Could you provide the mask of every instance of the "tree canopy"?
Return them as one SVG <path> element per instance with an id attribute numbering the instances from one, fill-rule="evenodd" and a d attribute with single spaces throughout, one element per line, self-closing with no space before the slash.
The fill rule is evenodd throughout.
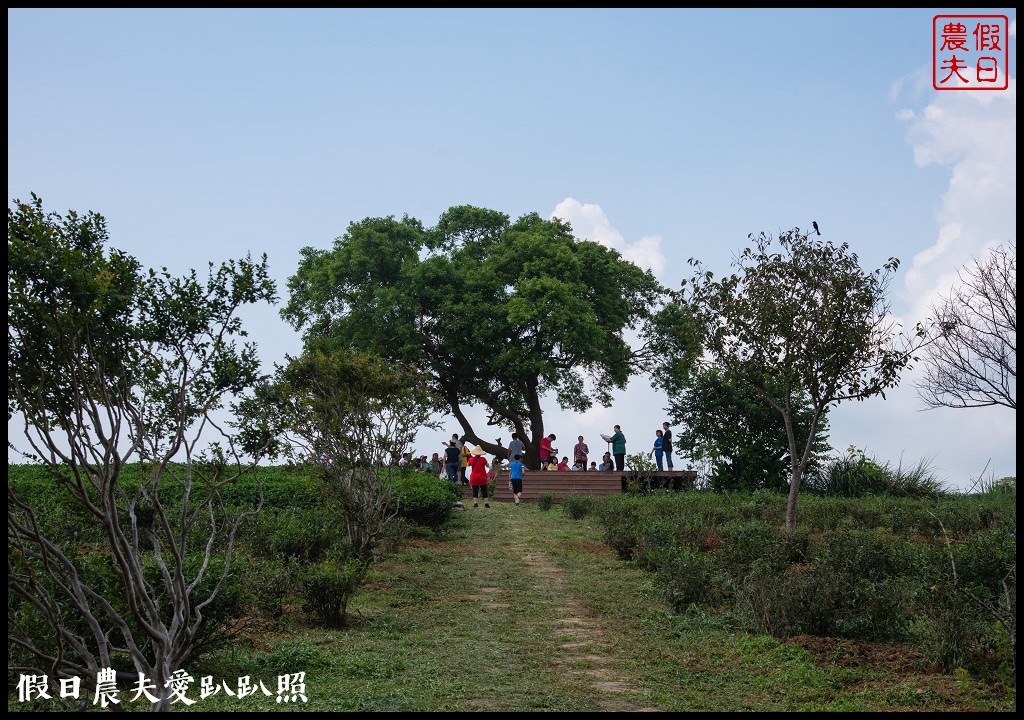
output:
<path id="1" fill-rule="evenodd" d="M 709 484 L 716 490 L 765 490 L 785 491 L 788 487 L 792 464 L 786 428 L 778 411 L 764 396 L 765 392 L 778 399 L 784 397 L 784 390 L 769 380 L 760 392 L 740 377 L 730 382 L 720 367 L 707 367 L 688 374 L 669 393 L 669 415 L 676 428 L 672 442 L 677 454 L 710 463 Z M 792 411 L 795 435 L 800 438 L 807 437 L 814 411 L 805 394 L 795 394 Z M 826 413 L 822 413 L 817 424 L 815 442 L 807 469 L 812 470 L 820 455 L 828 450 Z"/>
<path id="2" fill-rule="evenodd" d="M 368 218 L 351 224 L 330 250 L 303 248 L 299 269 L 289 280 L 290 298 L 281 315 L 304 334 L 307 344 L 328 342 L 381 356 L 399 364 L 412 363 L 427 373 L 441 404 L 436 410 L 453 414 L 469 440 L 496 454 L 504 451 L 483 428 L 474 427 L 465 412 L 476 404 L 488 409 L 488 424 L 517 432 L 526 444 L 528 464 L 535 467 L 544 426 L 541 400 L 552 393 L 561 407 L 583 412 L 595 402 L 608 406 L 612 396 L 651 356 L 651 347 L 633 349 L 624 332 L 641 324 L 662 301 L 664 290 L 652 275 L 597 242 L 576 240 L 567 222 L 527 214 L 513 222 L 502 212 L 468 206 L 451 207 L 431 229 L 414 218 Z"/>
<path id="3" fill-rule="evenodd" d="M 858 256 L 844 243 L 838 246 L 794 228 L 775 237 L 762 233 L 733 262 L 738 271 L 717 281 L 697 260 L 690 260 L 696 271 L 689 287 L 684 279 L 681 300 L 689 304 L 704 330 L 705 345 L 711 358 L 731 378 L 749 383 L 780 415 L 785 427 L 791 461 L 786 527 L 795 528 L 797 498 L 802 476 L 814 451 L 819 423 L 827 408 L 847 400 L 864 400 L 898 384 L 901 371 L 913 361 L 912 352 L 920 345 L 923 332 L 919 325 L 911 337 L 902 336 L 891 319 L 886 295 L 889 282 L 900 261 L 891 257 L 881 268 L 867 273 L 860 268 Z M 806 400 L 812 412 L 805 432 L 798 432 L 797 411 Z"/>

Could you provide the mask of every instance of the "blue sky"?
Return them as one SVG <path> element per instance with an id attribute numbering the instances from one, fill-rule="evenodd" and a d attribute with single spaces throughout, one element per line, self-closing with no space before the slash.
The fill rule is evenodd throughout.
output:
<path id="1" fill-rule="evenodd" d="M 694 256 L 721 275 L 752 234 L 819 224 L 826 239 L 849 243 L 868 270 L 895 256 L 903 261 L 891 292 L 894 313 L 908 326 L 926 317 L 929 304 L 950 288 L 957 270 L 993 243 L 1016 241 L 1016 9 L 723 10 L 245 10 L 8 9 L 8 201 L 37 193 L 49 211 L 94 210 L 108 218 L 112 244 L 151 265 L 179 272 L 241 255 L 266 253 L 283 301 L 302 246 L 326 248 L 354 222 L 367 217 L 409 214 L 430 226 L 452 205 L 471 204 L 518 216 L 531 212 L 567 218 L 578 236 L 606 243 L 652 271 L 669 287 L 688 276 L 687 259 Z M 909 372 L 888 398 L 842 405 L 831 412 L 831 445 L 840 450 L 854 444 L 885 462 L 913 464 L 924 457 L 950 486 L 967 487 L 979 474 L 1016 475 L 1015 412 L 1006 409 L 922 410 Z M 938 14 L 1005 14 L 1010 19 L 1008 91 L 938 92 L 932 86 L 932 18 Z M 577 417 L 546 403 L 546 426 L 567 450 L 578 433 L 590 440 L 620 423 L 633 453 L 649 446 L 666 404 L 639 377 L 607 407 Z M 247 312 L 246 321 L 269 366 L 301 348 L 299 337 L 271 307 Z M 417 438 L 417 451 L 431 453 L 458 427 L 446 417 L 444 429 Z"/>

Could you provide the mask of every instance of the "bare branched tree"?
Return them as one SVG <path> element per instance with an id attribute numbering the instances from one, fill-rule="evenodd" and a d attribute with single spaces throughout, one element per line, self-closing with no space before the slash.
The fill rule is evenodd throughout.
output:
<path id="1" fill-rule="evenodd" d="M 926 373 L 916 384 L 919 396 L 927 407 L 969 408 L 1001 405 L 1016 410 L 1016 255 L 1015 242 L 996 248 L 959 272 L 960 284 L 932 310 L 935 314 L 934 342 L 928 346 L 923 364 Z"/>
<path id="2" fill-rule="evenodd" d="M 27 496 L 8 483 L 9 672 L 36 672 L 53 680 L 78 677 L 88 687 L 102 671 L 133 679 L 158 710 L 167 709 L 173 696 L 171 680 L 215 629 L 211 620 L 230 574 L 236 532 L 247 513 L 230 510 L 222 499 L 221 490 L 255 465 L 255 456 L 241 452 L 220 410 L 236 395 L 260 380 L 254 346 L 237 347 L 234 337 L 244 335 L 236 313 L 242 305 L 275 299 L 265 263 L 230 262 L 211 272 L 205 284 L 192 275 L 178 280 L 161 271 L 142 274 L 135 259 L 103 247 L 108 236 L 103 216 L 45 213 L 36 196 L 9 209 L 8 278 L 8 417 L 21 417 L 24 442 L 9 436 L 9 447 L 48 469 L 53 482 L 42 500 Z M 45 500 L 66 492 L 103 539 L 103 546 L 86 553 L 52 523 Z"/>

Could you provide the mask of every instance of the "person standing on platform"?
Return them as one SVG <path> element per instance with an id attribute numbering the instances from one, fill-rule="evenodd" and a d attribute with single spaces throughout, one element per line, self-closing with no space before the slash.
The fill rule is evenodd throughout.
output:
<path id="1" fill-rule="evenodd" d="M 520 505 L 523 488 L 523 477 L 524 467 L 521 454 L 516 454 L 510 464 L 510 476 L 511 490 L 514 497 L 514 501 L 516 505 Z"/>
<path id="2" fill-rule="evenodd" d="M 518 433 L 512 432 L 511 439 L 508 448 L 508 456 L 510 460 L 514 459 L 516 455 L 520 455 L 522 459 L 525 458 L 526 454 L 525 444 L 519 437 Z"/>
<path id="3" fill-rule="evenodd" d="M 589 447 L 584 441 L 584 436 L 578 436 L 578 442 L 574 447 L 574 464 L 578 464 L 585 469 L 587 465 L 589 452 Z"/>
<path id="4" fill-rule="evenodd" d="M 551 434 L 546 437 L 542 438 L 540 442 L 540 459 L 542 470 L 549 470 L 551 465 L 557 463 L 557 450 L 553 447 L 553 443 L 556 439 L 555 434 Z"/>
<path id="5" fill-rule="evenodd" d="M 615 459 L 615 470 L 619 472 L 624 472 L 624 461 L 626 449 L 626 439 L 619 425 L 615 425 L 613 435 L 611 436 L 612 452 Z"/>
<path id="6" fill-rule="evenodd" d="M 654 457 L 659 471 L 663 471 L 663 430 L 657 430 L 652 450 L 648 455 Z"/>
<path id="7" fill-rule="evenodd" d="M 458 484 L 459 480 L 458 476 L 459 472 L 461 459 L 460 460 L 461 452 L 457 445 L 457 441 L 450 441 L 445 450 L 445 468 L 448 480 L 454 484 Z"/>
<path id="8" fill-rule="evenodd" d="M 673 471 L 673 466 L 672 453 L 673 449 L 672 442 L 672 433 L 669 422 L 663 422 L 663 440 L 662 447 L 664 454 L 665 463 L 669 471 Z"/>
<path id="9" fill-rule="evenodd" d="M 479 445 L 470 452 L 470 456 L 468 460 L 468 465 L 471 469 L 469 480 L 473 498 L 473 508 L 478 507 L 477 496 L 482 496 L 485 508 L 489 508 L 488 495 L 488 462 L 485 456 L 485 452 Z"/>
<path id="10" fill-rule="evenodd" d="M 462 486 L 469 484 L 468 482 L 467 475 L 468 461 L 471 455 L 471 451 L 466 443 L 466 437 L 464 434 L 460 439 L 459 443 L 460 449 L 460 478 Z"/>

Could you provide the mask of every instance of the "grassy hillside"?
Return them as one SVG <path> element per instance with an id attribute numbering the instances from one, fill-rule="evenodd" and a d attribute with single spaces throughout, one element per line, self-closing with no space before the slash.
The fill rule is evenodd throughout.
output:
<path id="1" fill-rule="evenodd" d="M 802 527 L 786 547 L 778 545 L 782 517 L 775 496 L 690 493 L 675 497 L 575 498 L 550 510 L 505 504 L 454 513 L 448 520 L 430 511 L 397 524 L 366 585 L 350 599 L 346 627 L 325 628 L 310 604 L 303 573 L 327 557 L 339 520 L 322 501 L 315 473 L 278 468 L 265 473 L 266 509 L 242 537 L 230 642 L 213 647 L 191 666 L 193 711 L 285 710 L 277 700 L 278 676 L 302 673 L 306 699 L 288 710 L 425 711 L 447 710 L 882 711 L 1009 711 L 1015 709 L 1015 687 L 998 673 L 998 647 L 992 647 L 993 665 L 945 669 L 914 641 L 921 627 L 888 638 L 871 636 L 872 615 L 858 614 L 852 598 L 842 618 L 861 637 L 783 631 L 769 613 L 798 616 L 783 600 L 800 590 L 802 603 L 827 601 L 826 593 L 809 593 L 829 576 L 818 566 L 827 560 L 851 573 L 854 566 L 881 569 L 883 559 L 902 574 L 877 573 L 851 586 L 855 597 L 895 602 L 916 597 L 920 616 L 928 603 L 907 589 L 914 565 L 904 563 L 911 551 L 920 568 L 934 568 L 934 541 L 949 533 L 966 574 L 987 571 L 982 556 L 1006 552 L 993 538 L 1015 524 L 1015 497 L 950 498 L 940 501 L 801 498 Z M 78 532 L 76 541 L 96 549 L 81 556 L 103 562 L 102 541 L 85 516 L 69 507 L 37 469 L 9 466 L 9 482 L 43 501 L 60 532 Z M 263 681 L 267 691 L 240 698 L 222 691 L 200 700 L 200 679 L 205 676 L 235 689 L 241 676 Z M 409 506 L 436 508 L 433 479 L 414 478 Z M 249 503 L 255 486 L 242 483 L 236 500 Z M 32 703 L 39 709 L 73 709 L 56 700 Z M 10 695 L 9 709 L 29 710 Z M 990 538 L 986 552 L 977 546 L 979 537 Z"/>

